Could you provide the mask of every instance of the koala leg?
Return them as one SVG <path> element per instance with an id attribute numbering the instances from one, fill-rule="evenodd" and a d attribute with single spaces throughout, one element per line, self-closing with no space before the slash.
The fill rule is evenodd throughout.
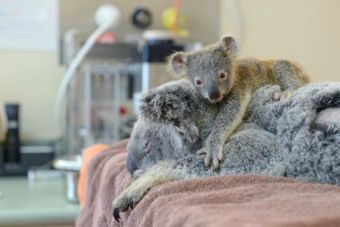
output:
<path id="1" fill-rule="evenodd" d="M 212 131 L 209 135 L 205 142 L 206 146 L 196 152 L 198 155 L 205 154 L 204 163 L 206 167 L 210 167 L 212 161 L 214 170 L 218 170 L 220 168 L 220 164 L 224 159 L 223 146 L 229 139 L 243 122 L 243 119 L 245 115 L 252 96 L 251 90 L 247 88 L 244 89 L 231 94 L 227 101 L 223 103 L 219 113 L 215 119 L 214 124 Z"/>
<path id="2" fill-rule="evenodd" d="M 176 168 L 173 161 L 163 161 L 158 163 L 142 175 L 137 179 L 124 191 L 117 197 L 114 200 L 112 204 L 113 208 L 113 215 L 115 220 L 119 222 L 120 217 L 119 213 L 127 211 L 129 207 L 133 208 L 139 203 L 148 190 L 157 185 L 167 182 L 179 179 L 185 179 L 185 173 L 184 169 Z"/>
<path id="3" fill-rule="evenodd" d="M 290 99 L 291 95 L 292 97 L 293 92 L 288 90 L 284 90 L 286 91 L 276 92 L 274 95 L 274 99 L 278 101 L 282 102 L 286 100 Z"/>
<path id="4" fill-rule="evenodd" d="M 275 93 L 275 99 L 282 101 L 289 99 L 292 94 L 292 92 L 296 90 L 298 88 L 309 82 L 310 80 L 308 75 L 301 66 L 296 63 L 290 61 L 284 60 L 278 60 L 273 63 L 272 70 L 273 74 L 278 85 L 280 85 L 280 86 L 283 91 L 281 92 Z"/>

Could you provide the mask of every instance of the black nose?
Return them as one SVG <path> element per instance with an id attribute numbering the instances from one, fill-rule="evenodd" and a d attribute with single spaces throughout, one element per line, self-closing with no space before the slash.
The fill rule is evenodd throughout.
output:
<path id="1" fill-rule="evenodd" d="M 220 95 L 221 96 L 219 92 L 217 91 L 213 91 L 215 92 L 209 92 L 209 94 L 208 94 L 210 99 L 212 100 L 216 100 L 220 99 Z"/>
<path id="2" fill-rule="evenodd" d="M 214 100 L 218 100 L 221 96 L 221 95 L 217 86 L 215 82 L 211 81 L 212 82 L 208 82 L 208 88 L 207 86 L 208 95 L 209 99 Z"/>
<path id="3" fill-rule="evenodd" d="M 128 152 L 127 163 L 127 168 L 131 175 L 133 175 L 134 171 L 138 170 L 137 169 L 137 167 L 134 162 L 132 156 L 130 152 Z"/>

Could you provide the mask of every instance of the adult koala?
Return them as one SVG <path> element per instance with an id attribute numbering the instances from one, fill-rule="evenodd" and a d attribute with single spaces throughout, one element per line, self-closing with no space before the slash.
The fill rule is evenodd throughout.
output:
<path id="1" fill-rule="evenodd" d="M 128 148 L 129 152 L 128 167 L 137 179 L 119 196 L 113 202 L 115 220 L 119 220 L 119 212 L 123 212 L 137 204 L 148 190 L 154 186 L 168 181 L 218 175 L 237 174 L 248 173 L 290 177 L 312 182 L 340 184 L 340 121 L 339 117 L 330 120 L 324 119 L 323 125 L 317 123 L 320 117 L 319 112 L 327 111 L 331 107 L 335 108 L 333 112 L 337 116 L 340 104 L 340 84 L 313 84 L 305 86 L 294 93 L 291 99 L 283 103 L 274 100 L 274 94 L 281 91 L 278 86 L 267 86 L 258 90 L 253 98 L 244 122 L 224 147 L 225 160 L 221 164 L 220 172 L 205 168 L 202 156 L 196 155 L 196 148 L 200 147 L 211 129 L 209 122 L 213 121 L 217 110 L 204 105 L 189 85 L 183 80 L 165 85 L 147 94 L 144 98 L 141 114 L 135 126 Z"/>

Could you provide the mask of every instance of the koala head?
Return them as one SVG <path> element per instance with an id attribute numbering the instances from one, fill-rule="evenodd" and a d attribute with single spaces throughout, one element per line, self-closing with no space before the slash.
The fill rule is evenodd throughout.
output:
<path id="1" fill-rule="evenodd" d="M 161 160 L 177 159 L 175 157 L 184 156 L 180 153 L 186 152 L 187 148 L 175 126 L 168 124 L 161 123 L 151 120 L 140 117 L 135 124 L 132 134 L 127 147 L 128 150 L 127 167 L 130 173 L 133 174 L 137 170 L 145 170 L 149 168 Z"/>
<path id="2" fill-rule="evenodd" d="M 212 103 L 216 103 L 220 101 L 228 94 L 232 87 L 235 79 L 235 56 L 237 52 L 237 47 L 235 39 L 231 36 L 227 36 L 222 38 L 220 42 L 203 48 L 202 50 L 187 53 L 183 52 L 177 52 L 170 56 L 169 63 L 170 69 L 177 75 L 187 77 L 195 87 L 196 91 L 203 97 Z"/>
<path id="3" fill-rule="evenodd" d="M 145 116 L 149 119 L 156 121 L 161 122 L 175 123 L 181 121 L 182 118 L 191 114 L 193 108 L 191 106 L 192 104 L 190 95 L 186 94 L 185 90 L 181 89 L 174 91 L 167 92 L 165 88 L 156 90 L 153 92 L 151 91 L 144 95 L 140 101 L 141 105 L 140 106 L 140 110 L 141 114 Z"/>

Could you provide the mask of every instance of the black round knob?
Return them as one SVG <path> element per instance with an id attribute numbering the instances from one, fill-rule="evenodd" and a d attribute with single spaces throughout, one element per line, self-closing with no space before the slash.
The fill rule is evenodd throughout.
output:
<path id="1" fill-rule="evenodd" d="M 149 9 L 143 8 L 136 8 L 132 14 L 132 24 L 138 28 L 144 29 L 150 26 L 152 22 L 152 15 Z"/>

